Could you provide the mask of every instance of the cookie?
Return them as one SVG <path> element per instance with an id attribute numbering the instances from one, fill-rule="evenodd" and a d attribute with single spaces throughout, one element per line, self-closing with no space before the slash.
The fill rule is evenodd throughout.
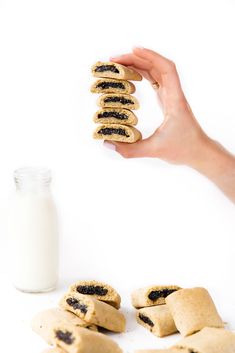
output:
<path id="1" fill-rule="evenodd" d="M 107 329 L 114 332 L 124 332 L 125 330 L 126 321 L 124 316 L 121 312 L 110 305 L 104 302 L 100 301 L 95 298 L 91 296 L 81 294 L 74 292 L 68 292 L 62 299 L 60 302 L 60 306 L 64 309 L 72 312 L 82 319 L 91 324 L 94 324 Z"/>
<path id="2" fill-rule="evenodd" d="M 187 352 L 194 353 L 231 353 L 235 352 L 235 335 L 233 332 L 220 328 L 212 328 L 206 327 L 199 332 L 183 339 L 178 342 L 174 347 L 182 349 L 187 349 Z"/>
<path id="3" fill-rule="evenodd" d="M 139 122 L 136 116 L 132 111 L 127 109 L 113 108 L 103 108 L 95 113 L 93 120 L 95 123 L 108 124 L 114 124 L 131 125 L 135 125 Z"/>
<path id="4" fill-rule="evenodd" d="M 113 107 L 116 108 L 124 108 L 128 109 L 135 110 L 139 108 L 139 103 L 137 99 L 134 96 L 126 94 L 115 94 L 110 93 L 108 94 L 104 94 L 99 97 L 97 101 L 98 106 L 105 108 Z"/>
<path id="5" fill-rule="evenodd" d="M 97 77 L 106 78 L 104 77 L 126 80 L 142 81 L 142 76 L 137 72 L 130 68 L 128 68 L 120 64 L 119 64 L 112 62 L 98 62 L 92 66 L 92 72 L 93 76 Z"/>
<path id="6" fill-rule="evenodd" d="M 96 129 L 93 134 L 93 138 L 97 139 L 110 140 L 129 143 L 133 143 L 141 139 L 142 137 L 141 133 L 135 128 L 131 126 L 124 125 L 118 124 L 102 124 L 104 125 L 99 125 Z"/>
<path id="7" fill-rule="evenodd" d="M 90 295 L 98 300 L 103 301 L 113 306 L 117 309 L 119 309 L 120 308 L 121 298 L 117 291 L 109 285 L 102 282 L 92 280 L 88 281 L 79 281 L 70 286 L 69 291 L 70 293 L 75 292 L 86 295 Z"/>
<path id="8" fill-rule="evenodd" d="M 104 334 L 85 329 L 87 328 L 76 327 L 70 324 L 57 324 L 53 329 L 53 344 L 63 349 L 68 353 L 122 353 L 122 351 L 116 342 Z"/>
<path id="9" fill-rule="evenodd" d="M 85 327 L 95 331 L 97 331 L 97 326 L 86 322 L 72 313 L 64 310 L 60 308 L 53 308 L 38 313 L 33 319 L 31 325 L 32 329 L 44 339 L 48 344 L 52 345 L 52 329 L 55 324 L 60 323 L 69 323 L 75 326 Z"/>
<path id="10" fill-rule="evenodd" d="M 91 92 L 94 93 L 119 93 L 130 94 L 135 92 L 135 87 L 133 83 L 128 81 L 104 78 L 98 80 L 92 84 L 91 88 Z"/>
<path id="11" fill-rule="evenodd" d="M 155 335 L 159 337 L 163 337 L 178 332 L 171 314 L 167 306 L 165 305 L 160 305 L 156 306 L 148 307 L 137 310 L 136 316 L 137 320 L 138 323 L 146 328 Z"/>
<path id="12" fill-rule="evenodd" d="M 148 307 L 149 306 L 165 304 L 165 298 L 172 293 L 180 289 L 180 287 L 178 286 L 172 285 L 162 286 L 164 285 L 159 286 L 155 285 L 157 286 L 150 286 L 138 289 L 133 292 L 131 297 L 132 301 L 132 305 L 136 308 Z"/>
<path id="13" fill-rule="evenodd" d="M 192 334 L 206 327 L 214 327 L 221 328 L 224 326 L 223 322 L 218 313 L 214 303 L 210 295 L 206 289 L 197 287 L 199 288 L 182 289 L 173 293 L 166 298 L 166 302 L 169 308 L 174 320 L 176 326 L 178 330 L 183 336 L 187 336 Z"/>

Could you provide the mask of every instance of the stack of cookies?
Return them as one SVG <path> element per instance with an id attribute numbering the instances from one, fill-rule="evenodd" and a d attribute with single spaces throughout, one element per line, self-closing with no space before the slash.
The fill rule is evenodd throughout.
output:
<path id="1" fill-rule="evenodd" d="M 70 286 L 70 287 L 59 303 L 60 308 L 53 308 L 39 313 L 33 318 L 32 325 L 33 330 L 41 336 L 49 345 L 54 346 L 54 348 L 44 352 L 59 353 L 84 353 L 88 352 L 101 353 L 123 353 L 118 344 L 104 334 L 99 332 L 99 327 L 104 328 L 110 331 L 119 333 L 125 331 L 126 319 L 119 309 L 121 300 L 120 295 L 110 286 L 102 282 L 94 281 L 80 281 Z"/>
<path id="2" fill-rule="evenodd" d="M 112 62 L 98 62 L 92 66 L 92 72 L 93 76 L 101 78 L 94 82 L 91 88 L 91 93 L 99 93 L 103 94 L 98 99 L 97 104 L 102 108 L 94 114 L 94 122 L 102 124 L 97 127 L 93 135 L 94 139 L 99 139 L 110 140 L 129 143 L 133 143 L 140 139 L 141 139 L 141 134 L 134 126 L 137 124 L 138 120 L 132 110 L 135 110 L 139 108 L 138 100 L 131 94 L 135 92 L 135 85 L 128 80 L 138 81 L 142 80 L 142 76 L 135 71 L 122 65 Z"/>

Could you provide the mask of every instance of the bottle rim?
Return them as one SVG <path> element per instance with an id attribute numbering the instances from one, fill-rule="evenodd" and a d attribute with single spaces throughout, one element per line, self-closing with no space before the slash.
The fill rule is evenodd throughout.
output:
<path id="1" fill-rule="evenodd" d="M 16 183 L 19 183 L 24 181 L 28 181 L 36 183 L 50 183 L 51 179 L 51 173 L 50 169 L 43 167 L 23 167 L 16 169 L 14 172 L 14 179 Z"/>

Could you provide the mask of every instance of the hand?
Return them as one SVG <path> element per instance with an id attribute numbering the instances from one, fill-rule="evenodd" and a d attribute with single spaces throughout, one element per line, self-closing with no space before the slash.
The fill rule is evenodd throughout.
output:
<path id="1" fill-rule="evenodd" d="M 139 141 L 133 144 L 112 142 L 115 146 L 117 151 L 124 157 L 128 158 L 135 157 L 157 157 L 173 163 L 182 164 L 190 164 L 194 162 L 194 159 L 198 158 L 198 153 L 202 144 L 206 142 L 207 137 L 196 120 L 186 99 L 182 90 L 176 68 L 173 62 L 150 50 L 142 48 L 135 48 L 132 53 L 123 55 L 116 58 L 111 58 L 112 61 L 131 67 L 137 71 L 144 77 L 149 80 L 151 84 L 158 82 L 160 88 L 155 88 L 158 97 L 161 105 L 164 117 L 164 121 L 150 137 Z"/>
<path id="2" fill-rule="evenodd" d="M 123 156 L 127 158 L 142 157 L 157 157 L 172 163 L 188 165 L 207 177 L 213 182 L 235 203 L 235 157 L 221 145 L 207 136 L 198 123 L 183 93 L 177 71 L 174 63 L 155 52 L 144 48 L 134 48 L 133 53 L 127 54 L 111 59 L 113 61 L 133 68 L 153 84 L 157 82 L 160 87 L 155 89 L 161 105 L 164 117 L 163 123 L 159 126 L 151 136 L 132 144 L 109 141 L 105 141 L 104 144 L 113 148 Z"/>

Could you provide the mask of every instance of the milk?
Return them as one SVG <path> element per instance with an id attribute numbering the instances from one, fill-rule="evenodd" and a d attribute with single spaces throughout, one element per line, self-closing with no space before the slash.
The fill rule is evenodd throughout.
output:
<path id="1" fill-rule="evenodd" d="M 56 285 L 58 274 L 58 230 L 56 210 L 52 196 L 50 192 L 50 175 L 48 170 L 40 170 L 27 168 L 16 171 L 15 178 L 17 189 L 11 204 L 9 218 L 9 233 L 11 248 L 11 266 L 13 283 L 17 289 L 29 292 L 40 292 L 52 290 Z"/>

